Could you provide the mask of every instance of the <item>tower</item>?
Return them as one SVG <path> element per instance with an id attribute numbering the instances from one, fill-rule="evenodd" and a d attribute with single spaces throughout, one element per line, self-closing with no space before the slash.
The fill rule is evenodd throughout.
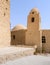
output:
<path id="1" fill-rule="evenodd" d="M 40 20 L 40 16 L 39 12 L 37 8 L 33 8 L 35 9 L 32 9 L 28 16 L 27 25 L 27 29 L 28 27 L 26 34 L 26 44 L 29 45 L 37 45 L 38 47 L 38 51 L 40 48 L 40 29 L 39 31 L 40 25 L 39 27 Z"/>
<path id="2" fill-rule="evenodd" d="M 0 0 L 0 46 L 9 46 L 10 44 L 10 39 L 11 41 L 10 34 L 10 0 Z"/>
<path id="3" fill-rule="evenodd" d="M 33 30 L 31 31 L 35 30 L 33 31 L 38 31 L 39 29 L 40 17 L 39 12 L 37 8 L 33 8 L 35 9 L 32 9 L 28 16 L 28 20 L 27 25 L 28 30 Z"/>

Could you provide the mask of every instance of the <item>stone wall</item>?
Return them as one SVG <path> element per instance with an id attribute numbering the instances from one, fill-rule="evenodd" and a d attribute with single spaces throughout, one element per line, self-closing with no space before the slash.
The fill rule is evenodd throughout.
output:
<path id="1" fill-rule="evenodd" d="M 10 0 L 0 0 L 0 44 L 1 48 L 3 46 L 9 46 L 10 44 L 11 39 L 10 30 Z"/>
<path id="2" fill-rule="evenodd" d="M 48 52 L 50 52 L 50 30 L 42 30 L 42 36 L 45 36 L 45 41 L 47 42 L 43 43 L 42 42 L 43 50 L 43 51 Z"/>
<path id="3" fill-rule="evenodd" d="M 20 30 L 16 31 L 12 31 L 11 34 L 11 45 L 24 45 L 25 43 L 25 34 L 26 30 Z"/>

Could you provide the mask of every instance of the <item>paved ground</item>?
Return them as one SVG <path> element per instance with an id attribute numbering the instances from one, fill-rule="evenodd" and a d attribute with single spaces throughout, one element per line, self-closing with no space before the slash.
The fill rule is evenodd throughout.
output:
<path id="1" fill-rule="evenodd" d="M 8 47 L 4 48 L 0 48 L 0 64 L 5 63 L 11 60 L 17 59 L 25 56 L 32 55 L 34 54 L 35 50 L 34 48 L 26 47 Z"/>
<path id="2" fill-rule="evenodd" d="M 23 57 L 19 59 L 13 60 L 15 61 L 10 61 L 4 64 L 1 65 L 50 65 L 50 55 L 49 57 L 45 56 L 36 55 L 32 55 L 32 56 Z"/>
<path id="3" fill-rule="evenodd" d="M 50 65 L 50 54 L 44 54 L 32 55 L 30 56 L 29 54 L 32 53 L 30 54 L 34 53 L 32 52 L 36 50 L 33 48 L 28 47 L 30 48 L 27 47 L 26 48 L 24 47 L 7 47 L 5 48 L 0 48 L 0 65 Z M 23 57 L 18 58 L 16 57 L 21 56 Z M 20 53 L 23 52 L 22 54 Z M 27 52 L 26 53 L 26 51 L 27 51 Z M 30 53 L 30 51 L 31 51 L 31 52 Z M 27 55 L 28 53 L 28 56 Z M 26 56 L 23 56 L 24 55 Z M 17 59 L 14 59 L 15 58 Z"/>

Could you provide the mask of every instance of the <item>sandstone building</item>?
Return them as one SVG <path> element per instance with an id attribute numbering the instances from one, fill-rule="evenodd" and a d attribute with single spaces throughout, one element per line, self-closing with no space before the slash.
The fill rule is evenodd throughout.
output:
<path id="1" fill-rule="evenodd" d="M 11 32 L 11 38 L 12 36 L 11 40 L 13 45 L 23 44 L 28 45 L 37 45 L 37 47 L 38 51 L 42 51 L 42 50 L 46 52 L 50 52 L 50 30 L 42 30 L 40 26 L 41 22 L 41 19 L 40 14 L 37 8 L 35 8 L 31 10 L 28 16 L 27 25 L 27 29 L 26 29 L 22 26 L 21 25 L 17 26 L 14 27 Z M 20 28 L 20 29 L 19 30 L 19 28 Z"/>
<path id="2" fill-rule="evenodd" d="M 11 36 L 12 36 L 11 39 L 12 39 L 11 44 L 13 45 L 17 45 L 15 44 L 21 45 L 25 44 L 25 39 L 26 27 L 25 27 L 22 25 L 18 25 L 16 26 L 12 29 Z"/>
<path id="3" fill-rule="evenodd" d="M 0 0 L 0 46 L 9 46 L 10 44 L 11 39 L 10 32 L 10 0 Z"/>

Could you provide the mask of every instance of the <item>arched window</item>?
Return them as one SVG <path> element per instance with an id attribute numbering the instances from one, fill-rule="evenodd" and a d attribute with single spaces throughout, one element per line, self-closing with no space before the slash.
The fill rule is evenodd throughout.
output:
<path id="1" fill-rule="evenodd" d="M 30 20 L 33 22 L 34 22 L 34 17 Z"/>

